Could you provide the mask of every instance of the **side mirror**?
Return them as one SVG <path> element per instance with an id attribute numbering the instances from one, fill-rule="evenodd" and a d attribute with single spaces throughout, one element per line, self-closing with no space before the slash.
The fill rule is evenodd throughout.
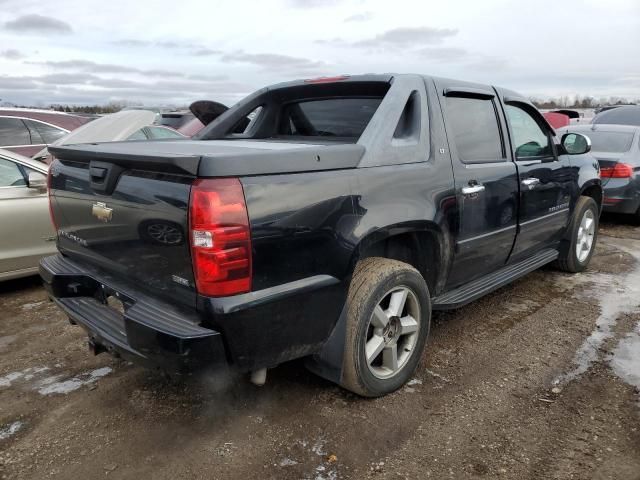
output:
<path id="1" fill-rule="evenodd" d="M 47 187 L 47 177 L 43 174 L 39 172 L 34 171 L 30 171 L 28 175 L 28 180 L 27 184 L 28 188 L 36 189 L 40 191 L 46 191 Z"/>
<path id="2" fill-rule="evenodd" d="M 591 149 L 591 141 L 588 136 L 583 135 L 578 133 L 565 133 L 561 139 L 561 143 L 566 153 L 570 155 L 575 155 L 588 153 Z"/>

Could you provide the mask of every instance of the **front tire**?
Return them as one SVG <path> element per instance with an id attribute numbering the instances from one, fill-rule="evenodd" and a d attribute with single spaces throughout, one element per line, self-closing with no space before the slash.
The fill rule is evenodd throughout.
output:
<path id="1" fill-rule="evenodd" d="M 431 305 L 429 291 L 425 281 L 416 269 L 405 263 L 384 258 L 372 257 L 358 262 L 349 290 L 347 309 L 347 323 L 343 364 L 343 374 L 341 386 L 364 397 L 378 397 L 396 390 L 406 383 L 413 374 L 420 360 L 422 351 L 429 332 L 431 315 Z"/>
<path id="2" fill-rule="evenodd" d="M 597 240 L 599 220 L 599 209 L 597 204 L 592 197 L 581 196 L 577 202 L 573 217 L 569 229 L 569 239 L 565 241 L 560 256 L 556 262 L 557 267 L 562 270 L 567 272 L 574 273 L 580 272 L 586 269 L 593 255 Z"/>

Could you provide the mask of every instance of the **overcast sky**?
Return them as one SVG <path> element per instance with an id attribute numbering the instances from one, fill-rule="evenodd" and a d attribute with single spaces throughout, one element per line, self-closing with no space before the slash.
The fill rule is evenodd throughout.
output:
<path id="1" fill-rule="evenodd" d="M 63 0 L 0 0 L 0 100 L 22 104 L 79 103 L 105 103 L 115 100 L 139 101 L 149 105 L 187 104 L 196 99 L 211 99 L 230 104 L 259 87 L 280 81 L 346 73 L 389 72 L 423 73 L 490 83 L 517 90 L 526 95 L 540 97 L 565 95 L 622 96 L 640 99 L 640 0 L 453 0 L 438 2 L 399 0 L 265 0 L 257 1 L 131 0 Z"/>

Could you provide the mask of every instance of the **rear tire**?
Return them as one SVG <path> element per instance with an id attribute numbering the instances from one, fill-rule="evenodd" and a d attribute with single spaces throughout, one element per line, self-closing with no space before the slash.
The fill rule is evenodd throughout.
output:
<path id="1" fill-rule="evenodd" d="M 371 257 L 358 262 L 350 287 L 347 302 L 347 322 L 341 386 L 359 395 L 367 397 L 377 397 L 393 392 L 406 383 L 413 374 L 419 362 L 429 332 L 431 315 L 431 305 L 429 292 L 426 282 L 417 270 L 406 263 L 379 257 Z"/>
<path id="2" fill-rule="evenodd" d="M 572 273 L 580 272 L 586 269 L 594 252 L 597 240 L 599 221 L 599 209 L 597 204 L 592 197 L 581 196 L 578 200 L 571 223 L 569 227 L 569 238 L 563 242 L 563 244 L 560 257 L 556 260 L 556 266 L 561 270 Z"/>

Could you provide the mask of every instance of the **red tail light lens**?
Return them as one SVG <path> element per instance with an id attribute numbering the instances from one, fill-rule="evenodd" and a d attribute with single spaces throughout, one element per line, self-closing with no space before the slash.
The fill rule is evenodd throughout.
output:
<path id="1" fill-rule="evenodd" d="M 48 202 L 50 217 L 54 230 L 57 235 L 58 227 L 54 215 L 53 210 L 51 194 L 52 180 L 52 169 L 50 166 L 47 173 L 47 186 Z"/>
<path id="2" fill-rule="evenodd" d="M 252 269 L 251 252 L 251 240 L 248 216 L 242 185 L 236 177 L 223 179 L 197 179 L 192 186 L 190 204 L 190 234 L 192 259 L 196 285 L 199 294 L 209 296 L 225 296 L 248 292 L 251 288 Z"/>
<path id="3" fill-rule="evenodd" d="M 633 176 L 634 170 L 633 166 L 628 164 L 621 163 L 617 163 L 614 167 L 601 168 L 600 174 L 601 178 L 629 178 Z"/>

